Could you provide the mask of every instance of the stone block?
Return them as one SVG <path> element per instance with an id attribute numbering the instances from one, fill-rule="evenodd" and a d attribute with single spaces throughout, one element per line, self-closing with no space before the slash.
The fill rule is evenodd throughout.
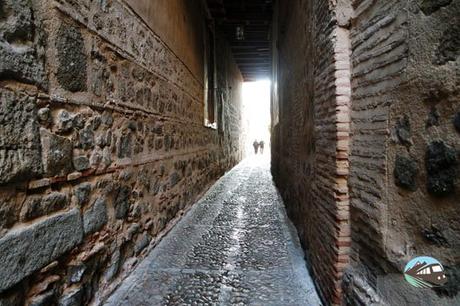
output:
<path id="1" fill-rule="evenodd" d="M 395 184 L 400 187 L 413 191 L 417 188 L 416 182 L 416 178 L 418 173 L 418 169 L 416 161 L 404 156 L 398 155 L 396 156 L 394 172 Z"/>
<path id="2" fill-rule="evenodd" d="M 147 233 L 143 233 L 145 234 L 140 235 L 137 240 L 135 245 L 134 250 L 135 254 L 138 254 L 143 250 L 149 245 L 151 239 L 149 235 Z"/>
<path id="3" fill-rule="evenodd" d="M 87 156 L 78 156 L 73 159 L 73 163 L 74 167 L 77 171 L 82 171 L 88 169 L 90 166 L 90 162 Z"/>
<path id="4" fill-rule="evenodd" d="M 16 193 L 12 190 L 8 191 L 1 191 L 0 194 L 0 228 L 8 228 L 14 225 L 18 218 L 19 212 L 19 206 L 16 202 Z"/>
<path id="5" fill-rule="evenodd" d="M 90 128 L 94 131 L 96 131 L 100 126 L 102 122 L 101 116 L 99 115 L 97 115 L 91 119 L 89 125 Z"/>
<path id="6" fill-rule="evenodd" d="M 76 113 L 78 114 L 73 115 L 73 127 L 78 130 L 84 128 L 86 119 L 85 120 L 85 116 L 81 113 Z"/>
<path id="7" fill-rule="evenodd" d="M 74 119 L 72 115 L 67 111 L 66 110 L 62 110 L 58 113 L 57 118 L 57 126 L 58 132 L 62 133 L 66 133 L 72 131 L 74 123 Z"/>
<path id="8" fill-rule="evenodd" d="M 0 239 L 0 281 L 0 292 L 5 290 L 16 284 L 34 272 L 42 268 L 76 246 L 82 241 L 83 233 L 83 229 L 80 210 L 74 209 L 73 210 L 55 215 L 30 225 L 10 231 Z"/>
<path id="9" fill-rule="evenodd" d="M 47 107 L 45 107 L 38 110 L 37 114 L 39 122 L 44 125 L 48 125 L 51 124 L 51 112 L 49 108 Z"/>
<path id="10" fill-rule="evenodd" d="M 173 172 L 170 177 L 170 187 L 172 188 L 177 185 L 177 184 L 180 180 L 181 179 L 178 173 L 177 172 Z"/>
<path id="11" fill-rule="evenodd" d="M 22 208 L 21 213 L 21 220 L 25 221 L 34 219 L 51 213 L 65 208 L 69 202 L 67 197 L 65 194 L 58 192 L 53 192 L 48 195 L 42 198 L 41 197 L 33 196 L 27 199 Z"/>
<path id="12" fill-rule="evenodd" d="M 84 149 L 92 149 L 94 146 L 94 132 L 89 128 L 85 128 L 79 132 L 79 136 L 80 146 Z"/>
<path id="13" fill-rule="evenodd" d="M 24 203 L 21 211 L 20 218 L 23 222 L 24 221 L 30 220 L 37 217 L 41 215 L 42 211 L 41 210 L 41 196 L 35 195 L 31 195 L 33 196 L 28 197 Z"/>
<path id="14" fill-rule="evenodd" d="M 409 118 L 406 115 L 401 118 L 397 121 L 396 128 L 397 136 L 402 145 L 410 146 L 412 144 L 411 137 L 411 130 Z"/>
<path id="15" fill-rule="evenodd" d="M 82 205 L 86 204 L 89 200 L 89 197 L 91 192 L 92 186 L 91 188 L 91 183 L 83 183 L 76 187 L 74 194 L 77 200 L 77 204 L 81 206 Z"/>
<path id="16" fill-rule="evenodd" d="M 117 274 L 119 270 L 122 259 L 121 253 L 119 249 L 116 249 L 114 253 L 112 255 L 110 259 L 109 266 L 104 275 L 104 279 L 107 281 L 111 281 Z"/>
<path id="17" fill-rule="evenodd" d="M 85 53 L 84 41 L 80 30 L 71 25 L 63 23 L 59 28 L 56 41 L 56 47 L 58 51 L 58 60 L 59 64 L 57 72 L 57 78 L 60 84 L 63 88 L 72 92 L 77 92 L 86 90 L 87 86 L 86 84 L 87 74 L 87 61 Z"/>
<path id="18" fill-rule="evenodd" d="M 37 189 L 45 187 L 50 185 L 51 184 L 51 180 L 48 178 L 44 178 L 42 179 L 34 180 L 29 182 L 28 187 L 29 189 L 34 190 L 32 189 Z"/>
<path id="19" fill-rule="evenodd" d="M 101 163 L 102 159 L 102 151 L 101 153 L 100 149 L 96 149 L 98 150 L 93 150 L 93 151 L 90 157 L 90 165 L 96 167 Z"/>
<path id="20" fill-rule="evenodd" d="M 87 265 L 83 264 L 85 263 L 80 263 L 76 265 L 71 265 L 68 269 L 68 273 L 67 271 L 68 277 L 68 282 L 71 284 L 80 283 L 84 275 L 87 270 Z"/>
<path id="21" fill-rule="evenodd" d="M 75 172 L 73 172 L 67 175 L 67 180 L 69 181 L 73 181 L 78 179 L 82 177 L 82 173 L 77 171 Z"/>
<path id="22" fill-rule="evenodd" d="M 107 147 L 105 146 L 110 145 L 111 139 L 111 132 L 109 131 L 106 133 L 102 133 L 96 137 L 96 145 L 102 148 Z"/>
<path id="23" fill-rule="evenodd" d="M 141 230 L 141 227 L 139 223 L 134 223 L 130 225 L 130 226 L 126 232 L 126 236 L 125 236 L 127 240 L 132 240 L 135 235 Z"/>
<path id="24" fill-rule="evenodd" d="M 12 79 L 41 86 L 42 88 L 46 87 L 46 75 L 44 69 L 44 61 L 37 51 L 37 43 L 40 39 L 41 33 L 40 28 L 36 27 L 37 17 L 34 13 L 31 1 L 27 0 L 6 0 L 0 2 L 0 59 L 0 77 Z"/>
<path id="25" fill-rule="evenodd" d="M 45 129 L 40 129 L 42 149 L 42 157 L 44 168 L 44 172 L 49 176 L 62 176 L 67 174 L 73 171 L 72 158 L 73 149 L 71 141 L 69 139 L 51 133 Z"/>
<path id="26" fill-rule="evenodd" d="M 68 202 L 68 198 L 67 198 L 66 194 L 58 192 L 53 192 L 43 197 L 42 202 L 42 206 L 47 210 L 46 213 L 48 214 L 54 211 L 64 208 Z"/>
<path id="27" fill-rule="evenodd" d="M 129 197 L 131 193 L 131 188 L 128 186 L 121 186 L 118 191 L 115 200 L 114 204 L 115 206 L 115 215 L 117 219 L 123 219 L 126 217 L 129 207 Z"/>
<path id="28" fill-rule="evenodd" d="M 458 173 L 456 168 L 457 164 L 457 151 L 453 148 L 447 145 L 442 141 L 433 141 L 428 147 L 426 152 L 425 161 L 428 177 L 427 188 L 429 193 L 436 196 L 445 196 L 453 193 Z"/>
<path id="29" fill-rule="evenodd" d="M 102 197 L 96 199 L 92 206 L 85 212 L 83 218 L 84 232 L 86 235 L 91 234 L 99 230 L 106 224 L 108 220 L 107 211 L 107 206 L 106 199 Z"/>
<path id="30" fill-rule="evenodd" d="M 58 303 L 58 306 L 78 306 L 82 305 L 83 299 L 83 291 L 81 287 L 77 288 L 76 288 L 64 293 L 60 299 Z"/>
<path id="31" fill-rule="evenodd" d="M 30 179 L 41 174 L 43 170 L 40 152 L 40 143 L 39 126 L 37 116 L 37 107 L 34 99 L 22 93 L 17 93 L 4 89 L 0 89 L 0 124 L 2 128 L 0 130 L 0 184 Z"/>
<path id="32" fill-rule="evenodd" d="M 117 156 L 120 158 L 124 158 L 133 156 L 132 155 L 132 137 L 131 133 L 127 133 L 129 134 L 122 135 L 119 139 L 117 146 Z"/>
<path id="33" fill-rule="evenodd" d="M 111 152 L 109 147 L 105 147 L 103 150 L 102 155 L 102 162 L 105 167 L 108 167 L 112 163 Z"/>
<path id="34" fill-rule="evenodd" d="M 110 111 L 105 110 L 107 111 L 104 111 L 101 118 L 102 122 L 105 126 L 110 127 L 113 125 L 113 117 Z"/>

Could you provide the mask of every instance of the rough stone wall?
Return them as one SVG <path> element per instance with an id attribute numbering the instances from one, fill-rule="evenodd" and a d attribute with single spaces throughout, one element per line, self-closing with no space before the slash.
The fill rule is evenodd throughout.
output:
<path id="1" fill-rule="evenodd" d="M 352 51 L 352 114 L 353 130 L 350 171 L 351 217 L 353 248 L 352 265 L 345 278 L 346 302 L 352 305 L 384 304 L 395 305 L 460 305 L 459 285 L 460 275 L 460 237 L 458 163 L 460 144 L 459 129 L 460 41 L 460 2 L 454 0 L 438 1 L 354 1 L 355 16 L 351 25 Z M 422 290 L 411 287 L 402 277 L 404 266 L 411 258 L 422 255 L 433 256 L 442 262 L 447 272 L 448 284 L 440 289 Z"/>
<path id="2" fill-rule="evenodd" d="M 177 55 L 186 65 L 189 70 L 199 79 L 203 78 L 204 71 L 203 67 L 205 58 L 196 56 L 197 53 L 203 52 L 203 35 L 202 31 L 198 31 L 193 27 L 187 26 L 192 23 L 197 24 L 203 21 L 203 15 L 200 11 L 200 7 L 195 1 L 179 0 L 159 0 L 155 1 L 141 0 L 126 0 L 126 2 L 146 23 L 150 28 L 155 30 L 155 32 L 164 43 L 174 50 Z"/>
<path id="3" fill-rule="evenodd" d="M 285 6 L 281 0 L 278 4 L 279 23 L 278 34 L 278 106 L 273 110 L 279 109 L 279 123 L 273 127 L 273 174 L 287 205 L 287 210 L 297 227 L 319 288 L 324 300 L 334 304 L 340 303 L 342 272 L 348 262 L 348 255 L 350 248 L 350 233 L 348 219 L 348 189 L 347 185 L 348 165 L 350 82 L 349 46 L 348 31 L 339 26 L 336 14 L 336 4 L 328 1 L 291 1 L 289 6 Z"/>
<path id="4" fill-rule="evenodd" d="M 222 129 L 216 130 L 203 127 L 203 77 L 195 74 L 176 53 L 173 46 L 166 45 L 127 4 L 121 1 L 73 1 L 8 0 L 0 2 L 0 203 L 0 305 L 64 305 L 97 304 L 139 260 L 178 216 L 202 194 L 217 178 L 241 159 L 239 132 L 241 83 L 242 79 L 224 44 L 219 44 L 221 54 L 226 54 L 217 65 L 219 84 L 227 84 L 222 97 Z M 203 25 L 191 22 L 186 26 L 201 32 Z M 197 62 L 202 62 L 203 55 L 199 48 L 194 55 Z M 201 15 L 191 20 L 203 20 Z"/>

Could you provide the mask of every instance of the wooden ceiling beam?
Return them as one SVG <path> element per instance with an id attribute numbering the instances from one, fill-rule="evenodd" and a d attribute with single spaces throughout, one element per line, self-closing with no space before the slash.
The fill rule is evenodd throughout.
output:
<path id="1" fill-rule="evenodd" d="M 272 0 L 207 0 L 209 8 L 215 19 L 218 31 L 222 32 L 226 37 L 231 47 L 234 58 L 246 82 L 263 78 L 268 78 L 271 74 L 271 41 L 270 36 L 272 12 Z M 236 27 L 240 25 L 244 25 L 244 40 L 236 40 Z"/>

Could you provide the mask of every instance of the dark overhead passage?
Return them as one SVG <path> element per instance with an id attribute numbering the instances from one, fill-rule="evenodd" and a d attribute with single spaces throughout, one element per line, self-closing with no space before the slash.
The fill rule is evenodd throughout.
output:
<path id="1" fill-rule="evenodd" d="M 233 54 L 243 76 L 245 81 L 252 81 L 269 78 L 271 71 L 271 30 L 272 8 L 272 0 L 207 0 L 209 10 L 215 20 L 215 24 L 218 29 L 226 34 L 228 40 L 231 46 Z"/>

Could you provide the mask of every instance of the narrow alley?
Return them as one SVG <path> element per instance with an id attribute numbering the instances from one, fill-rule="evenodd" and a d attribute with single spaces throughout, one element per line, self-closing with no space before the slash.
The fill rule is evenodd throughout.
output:
<path id="1" fill-rule="evenodd" d="M 140 305 L 242 305 L 317 305 L 321 304 L 306 266 L 295 228 L 287 218 L 282 200 L 273 184 L 269 168 L 269 159 L 253 157 L 245 160 L 220 179 L 186 215 L 130 275 L 107 301 L 105 306 Z"/>
<path id="2" fill-rule="evenodd" d="M 166 305 L 331 306 L 460 306 L 460 0 L 0 0 L 0 306 L 162 306 Z"/>

